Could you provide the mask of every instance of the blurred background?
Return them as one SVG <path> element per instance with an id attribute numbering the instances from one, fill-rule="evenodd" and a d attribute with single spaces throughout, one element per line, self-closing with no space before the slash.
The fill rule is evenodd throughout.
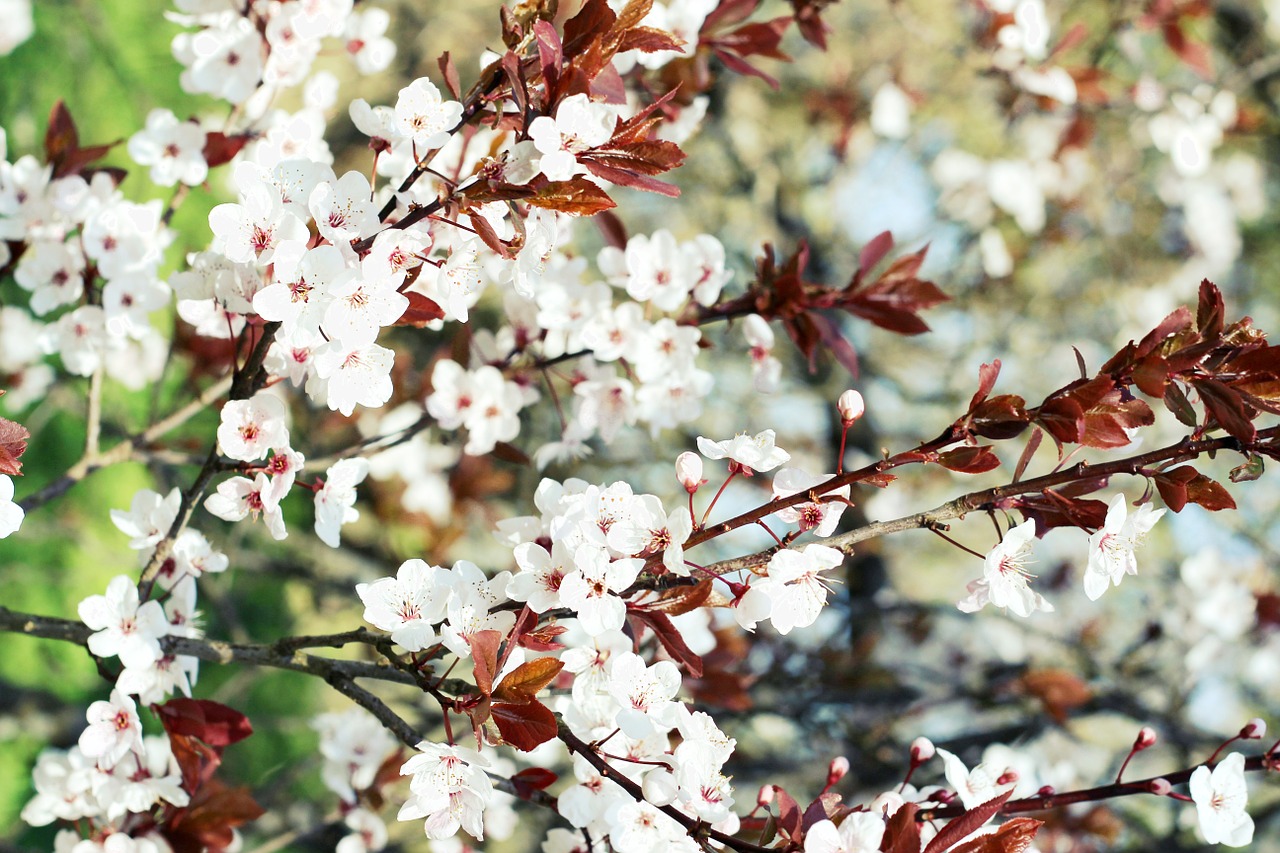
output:
<path id="1" fill-rule="evenodd" d="M 600 482 L 621 478 L 670 500 L 678 493 L 670 462 L 700 434 L 716 438 L 770 427 L 806 470 L 831 470 L 839 437 L 833 401 L 846 386 L 861 389 L 869 411 L 853 438 L 864 461 L 932 437 L 964 409 L 984 362 L 1004 363 L 997 390 L 1034 399 L 1078 376 L 1077 354 L 1092 371 L 1129 339 L 1139 337 L 1210 279 L 1226 292 L 1229 320 L 1249 313 L 1263 330 L 1280 324 L 1276 208 L 1280 3 L 1044 2 L 1038 26 L 1015 17 L 1013 3 L 851 0 L 827 7 L 829 49 L 822 53 L 790 31 L 782 47 L 795 61 L 753 60 L 780 84 L 721 73 L 676 181 L 680 200 L 623 191 L 618 213 L 631 234 L 668 228 L 683 240 L 705 230 L 723 241 L 740 288 L 766 242 L 788 253 L 808 240 L 811 280 L 841 283 L 856 269 L 859 248 L 889 229 L 902 251 L 929 245 L 924 272 L 953 300 L 925 314 L 932 332 L 906 339 L 851 321 L 844 328 L 861 356 L 857 378 L 827 358 L 813 371 L 779 334 L 785 381 L 775 395 L 756 394 L 741 328 L 711 330 L 717 401 L 687 434 L 634 431 L 576 467 L 545 472 Z M 1240 512 L 1211 514 L 1193 506 L 1161 523 L 1139 555 L 1142 574 L 1093 604 L 1081 594 L 1086 534 L 1057 530 L 1038 546 L 1037 586 L 1058 608 L 1028 621 L 989 610 L 971 617 L 954 609 L 981 562 L 922 531 L 863 546 L 816 627 L 782 638 L 767 630 L 752 639 L 717 615 L 700 625 L 711 676 L 688 688 L 738 741 L 733 778 L 744 813 L 759 782 L 782 780 L 801 800 L 818 793 L 831 757 L 848 755 L 853 770 L 837 789 L 855 803 L 901 782 L 911 738 L 924 734 L 966 759 L 1018 768 L 1021 793 L 1108 781 L 1142 724 L 1161 732 L 1162 746 L 1136 758 L 1134 778 L 1196 763 L 1255 714 L 1280 723 L 1280 602 L 1275 565 L 1280 486 L 1273 476 L 1232 487 Z M 201 581 L 207 636 L 260 642 L 360 625 L 354 584 L 387 575 L 410 556 L 441 565 L 468 558 L 493 571 L 514 567 L 491 531 L 495 520 L 530 513 L 536 469 L 494 457 L 457 459 L 457 438 L 428 432 L 377 466 L 337 552 L 307 535 L 309 507 L 287 506 L 288 523 L 304 533 L 273 544 L 254 526 L 202 525 L 230 557 L 233 570 Z M 220 119 L 226 106 L 182 92 L 169 43 L 184 28 L 157 3 L 45 0 L 34 6 L 34 32 L 0 59 L 0 116 L 10 159 L 39 151 L 50 108 L 64 98 L 86 144 L 128 139 L 154 107 Z M 228 777 L 250 786 L 269 814 L 247 830 L 244 851 L 330 849 L 340 836 L 309 718 L 348 704 L 316 679 L 260 669 L 203 666 L 197 695 L 234 704 L 253 719 L 254 738 L 227 753 Z M 0 543 L 0 604 L 24 611 L 73 618 L 76 603 L 137 560 L 106 514 L 142 487 L 165 491 L 190 480 L 191 468 L 168 463 L 103 470 L 29 517 L 20 534 Z M 17 816 L 32 792 L 30 770 L 41 748 L 72 744 L 105 685 L 81 648 L 0 634 L 0 851 L 49 850 L 53 829 L 28 829 Z M 384 105 L 412 78 L 438 75 L 434 58 L 449 49 L 467 87 L 486 48 L 499 46 L 496 5 L 386 0 L 397 54 L 387 70 L 362 77 L 339 48 L 317 61 L 340 81 L 339 105 L 358 97 Z M 1172 802 L 1136 799 L 1055 812 L 1036 844 L 1042 850 L 1197 850 L 1193 811 Z M 9 394 L 0 409 L 32 430 L 19 497 L 62 474 L 82 448 L 84 380 L 61 378 L 37 395 Z M 842 526 L 899 516 L 1007 479 L 1022 445 L 1012 441 L 1006 468 L 978 478 L 915 470 L 891 490 L 858 495 Z M 189 398 L 192 361 L 178 360 L 153 388 L 108 387 L 104 435 L 114 440 Z M 167 269 L 208 243 L 207 210 L 230 197 L 223 169 L 179 208 Z M 356 424 L 315 409 L 294 415 L 316 458 L 382 429 L 375 414 Z M 335 169 L 368 169 L 370 152 L 342 108 L 327 117 Z M 1250 779 L 1257 850 L 1280 850 L 1275 782 Z M 536 850 L 550 816 L 520 808 L 521 823 L 493 830 L 483 850 Z M 169 198 L 119 145 L 105 161 L 132 171 L 121 190 L 131 199 Z M 417 333 L 401 383 L 403 401 L 411 401 L 439 337 Z M 995 544 L 986 519 L 954 524 L 951 535 L 980 552 Z M 177 450 L 201 454 L 217 422 L 212 412 L 190 423 Z M 767 484 L 738 483 L 725 494 L 725 515 L 759 504 Z M 438 722 L 407 693 L 386 692 L 427 733 Z M 419 825 L 393 825 L 393 845 L 426 850 Z M 768 542 L 744 533 L 704 557 L 733 556 Z M 1180 435 L 1165 411 L 1143 446 L 1159 447 Z M 545 410 L 522 429 L 522 439 L 554 428 Z M 592 258 L 601 238 L 582 225 L 579 251 Z M 26 296 L 7 278 L 0 294 L 6 305 Z M 1046 446 L 1030 469 L 1043 474 L 1056 461 Z M 479 312 L 481 327 L 500 317 L 496 301 Z M 1137 481 L 1112 483 L 1134 499 L 1143 492 Z M 419 491 L 409 511 L 401 470 Z M 1238 459 L 1201 469 L 1221 477 Z M 773 2 L 761 14 L 788 14 L 790 5 Z M 915 782 L 939 783 L 941 768 Z"/>

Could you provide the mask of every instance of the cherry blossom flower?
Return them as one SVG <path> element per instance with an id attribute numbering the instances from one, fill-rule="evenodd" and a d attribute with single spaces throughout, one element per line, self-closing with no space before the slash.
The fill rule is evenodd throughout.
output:
<path id="1" fill-rule="evenodd" d="M 112 691 L 110 699 L 95 701 L 89 707 L 86 714 L 89 726 L 80 734 L 78 745 L 82 753 L 87 757 L 96 759 L 99 768 L 110 768 L 122 759 L 128 752 L 142 749 L 142 729 L 136 706 L 132 698 L 116 689 Z"/>
<path id="2" fill-rule="evenodd" d="M 84 291 L 84 278 L 85 258 L 84 253 L 72 244 L 51 240 L 41 240 L 33 243 L 22 256 L 14 273 L 14 278 L 21 287 L 32 292 L 30 303 L 31 310 L 37 315 L 42 316 L 62 305 L 73 304 L 79 301 Z"/>
<path id="3" fill-rule="evenodd" d="M 806 832 L 804 842 L 804 853 L 875 853 L 879 851 L 885 828 L 884 818 L 874 812 L 855 812 L 846 816 L 838 829 L 831 820 L 822 820 L 815 823 Z"/>
<path id="4" fill-rule="evenodd" d="M 965 809 L 971 809 L 996 797 L 1013 788 L 1016 783 L 996 784 L 1003 770 L 996 770 L 981 763 L 970 770 L 964 764 L 956 755 L 942 748 L 936 748 L 936 754 L 944 760 L 944 771 L 947 781 L 957 792 Z"/>
<path id="5" fill-rule="evenodd" d="M 752 437 L 743 433 L 725 441 L 714 442 L 701 436 L 696 440 L 701 454 L 710 460 L 730 459 L 730 471 L 736 470 L 750 477 L 753 473 L 771 470 L 790 460 L 790 454 L 775 445 L 776 435 L 774 430 L 767 429 Z"/>
<path id="6" fill-rule="evenodd" d="M 268 393 L 259 393 L 247 400 L 232 400 L 226 403 L 221 411 L 217 437 L 219 446 L 225 455 L 235 460 L 252 461 L 263 459 L 273 448 L 289 448 L 289 432 L 285 423 L 286 407 L 280 398 Z"/>
<path id="7" fill-rule="evenodd" d="M 385 824 L 377 814 L 365 808 L 356 808 L 348 812 L 343 822 L 352 832 L 339 840 L 334 853 L 376 853 L 386 846 L 388 839 L 388 832 Z"/>
<path id="8" fill-rule="evenodd" d="M 356 498 L 356 486 L 366 478 L 369 468 L 368 460 L 357 457 L 338 461 L 327 470 L 323 487 L 315 493 L 315 532 L 320 539 L 331 547 L 337 548 L 340 544 L 340 532 L 342 525 L 358 520 L 359 512 L 353 508 Z"/>
<path id="9" fill-rule="evenodd" d="M 778 510 L 776 514 L 779 519 L 790 524 L 798 524 L 801 532 L 812 531 L 816 537 L 826 537 L 832 535 L 844 511 L 848 505 L 847 500 L 851 493 L 851 487 L 847 486 L 824 493 L 824 501 L 804 503 Z M 787 497 L 813 490 L 832 479 L 833 475 L 812 475 L 797 468 L 781 468 L 774 477 L 773 494 L 775 499 Z"/>
<path id="10" fill-rule="evenodd" d="M 386 760 L 398 750 L 399 744 L 391 733 L 385 729 L 377 719 L 361 707 L 353 707 L 344 712 L 321 714 L 312 721 L 312 726 L 320 735 L 319 749 L 325 760 L 321 775 L 326 785 L 346 803 L 358 802 L 357 792 L 366 790 L 374 784 L 378 772 Z"/>
<path id="11" fill-rule="evenodd" d="M 770 559 L 767 577 L 756 580 L 747 595 L 765 597 L 770 601 L 769 616 L 776 630 L 785 635 L 797 627 L 806 627 L 814 623 L 826 602 L 828 581 L 820 573 L 842 565 L 845 558 L 842 552 L 824 545 L 810 544 L 800 550 L 784 549 L 779 551 Z"/>
<path id="12" fill-rule="evenodd" d="M 1199 766 L 1192 774 L 1189 781 L 1189 792 L 1196 806 L 1199 825 L 1206 842 L 1234 847 L 1248 846 L 1253 840 L 1254 823 L 1247 811 L 1247 787 L 1244 774 L 1245 759 L 1241 753 L 1233 752 L 1228 755 L 1211 770 L 1208 766 Z"/>
<path id="13" fill-rule="evenodd" d="M 13 501 L 14 487 L 12 478 L 5 474 L 0 474 L 0 540 L 18 531 L 25 517 L 25 513 L 22 507 Z"/>
<path id="14" fill-rule="evenodd" d="M 385 36 L 390 20 L 390 14 L 381 8 L 370 8 L 351 13 L 347 18 L 343 36 L 347 53 L 351 56 L 359 73 L 365 75 L 374 74 L 386 69 L 397 54 L 395 43 Z"/>
<path id="15" fill-rule="evenodd" d="M 593 635 L 621 628 L 625 621 L 626 603 L 617 595 L 635 582 L 644 560 L 634 559 L 611 560 L 607 552 L 591 545 L 583 545 L 574 552 L 573 568 L 560 583 L 560 596 L 562 604 L 576 612 L 584 630 Z"/>
<path id="16" fill-rule="evenodd" d="M 409 304 L 408 298 L 396 290 L 396 283 L 390 279 L 379 280 L 352 278 L 332 289 L 332 296 L 324 315 L 324 330 L 331 338 L 350 348 L 367 346 L 373 343 L 382 327 L 395 323 L 404 313 Z"/>
<path id="17" fill-rule="evenodd" d="M 181 491 L 176 487 L 163 497 L 148 488 L 135 492 L 129 512 L 112 509 L 110 515 L 112 522 L 121 532 L 130 537 L 129 547 L 136 550 L 144 550 L 152 548 L 167 534 L 177 515 L 181 501 Z"/>
<path id="18" fill-rule="evenodd" d="M 422 741 L 417 747 L 421 754 L 413 756 L 401 768 L 401 775 L 412 775 L 410 783 L 411 795 L 397 815 L 400 820 L 426 818 L 425 831 L 429 838 L 444 838 L 454 835 L 461 827 L 478 840 L 483 840 L 483 809 L 492 796 L 492 787 L 482 768 L 489 766 L 488 760 L 474 750 L 457 746 L 448 746 Z"/>
<path id="19" fill-rule="evenodd" d="M 227 16 L 219 19 L 218 25 L 208 27 L 194 34 L 182 34 L 174 40 L 173 49 L 175 58 L 187 68 L 179 79 L 184 90 L 193 93 L 207 93 L 236 105 L 247 100 L 257 86 L 262 74 L 262 49 L 259 34 L 247 18 L 236 16 Z"/>
<path id="20" fill-rule="evenodd" d="M 1166 513 L 1165 509 L 1153 510 L 1150 504 L 1143 504 L 1132 515 L 1128 515 L 1125 495 L 1116 495 L 1110 502 L 1103 527 L 1089 537 L 1089 561 L 1084 576 L 1085 591 L 1090 600 L 1097 600 L 1112 584 L 1119 586 L 1125 574 L 1136 575 L 1137 569 L 1135 550 L 1155 524 Z"/>
<path id="21" fill-rule="evenodd" d="M 555 118 L 540 116 L 531 122 L 527 133 L 541 155 L 540 170 L 550 181 L 568 180 L 580 170 L 575 155 L 608 142 L 612 137 L 616 119 L 616 111 L 607 104 L 592 102 L 586 94 L 576 94 L 562 100 L 557 108 Z"/>
<path id="22" fill-rule="evenodd" d="M 842 422 L 845 426 L 850 426 L 862 417 L 865 412 L 865 402 L 859 391 L 853 389 L 849 389 L 841 393 L 837 403 L 837 408 L 841 416 Z"/>
<path id="23" fill-rule="evenodd" d="M 554 542 L 550 552 L 537 543 L 528 542 L 517 545 L 514 551 L 514 558 L 521 571 L 513 576 L 506 593 L 514 600 L 526 602 L 533 611 L 539 613 L 561 606 L 559 588 L 565 576 L 573 569 L 572 552 L 564 542 Z"/>
<path id="24" fill-rule="evenodd" d="M 448 139 L 450 132 L 462 117 L 463 105 L 456 101 L 442 101 L 439 89 L 428 78 L 419 78 L 400 91 L 394 110 L 398 130 L 405 138 L 412 139 L 420 153 L 443 146 Z"/>
<path id="25" fill-rule="evenodd" d="M 657 731 L 667 731 L 675 724 L 673 700 L 681 685 L 681 675 L 672 661 L 660 661 L 647 665 L 639 655 L 629 652 L 613 656 L 609 666 L 608 692 L 621 707 L 617 717 L 617 725 L 631 738 L 643 738 Z"/>
<path id="26" fill-rule="evenodd" d="M 95 632 L 89 636 L 87 643 L 91 652 L 100 657 L 118 656 L 125 667 L 145 667 L 160 658 L 162 654 L 159 639 L 169 633 L 169 625 L 160 602 L 153 601 L 140 603 L 137 588 L 128 576 L 118 575 L 108 585 L 106 594 L 89 596 L 78 605 L 80 620 Z"/>
<path id="27" fill-rule="evenodd" d="M 293 241 L 303 242 L 308 239 L 307 227 L 300 218 L 285 208 L 277 193 L 263 183 L 253 182 L 240 187 L 241 202 L 216 205 L 209 213 L 209 225 L 214 234 L 212 247 L 215 252 L 220 252 L 233 262 L 266 264 L 272 261 L 276 249 L 282 242 Z"/>
<path id="28" fill-rule="evenodd" d="M 252 307 L 263 319 L 282 322 L 281 332 L 290 336 L 299 331 L 316 334 L 336 291 L 346 285 L 356 272 L 348 267 L 341 253 L 335 246 L 320 246 L 309 250 L 302 242 L 290 241 L 278 246 L 275 254 L 273 282 L 254 293 Z"/>
<path id="29" fill-rule="evenodd" d="M 751 314 L 743 319 L 743 332 L 750 349 L 753 387 L 757 392 L 767 394 L 775 392 L 779 387 L 782 365 L 771 353 L 775 342 L 775 336 L 768 322 L 761 315 Z"/>
<path id="30" fill-rule="evenodd" d="M 361 583 L 356 586 L 356 592 L 365 606 L 364 620 L 390 633 L 393 641 L 411 651 L 419 651 L 435 642 L 436 635 L 433 627 L 444 619 L 450 594 L 450 578 L 443 570 L 420 559 L 412 559 L 401 564 L 395 578 L 383 578 L 373 583 Z"/>
<path id="31" fill-rule="evenodd" d="M 369 178 L 357 171 L 349 171 L 335 182 L 325 181 L 316 186 L 309 196 L 308 207 L 320 234 L 334 244 L 346 243 L 372 233 L 378 226 L 377 209 L 370 197 Z"/>
<path id="32" fill-rule="evenodd" d="M 202 184 L 208 175 L 208 166 L 203 152 L 207 135 L 199 124 L 191 121 L 182 122 L 168 109 L 152 109 L 147 117 L 145 128 L 130 137 L 127 147 L 129 155 L 140 165 L 150 166 L 150 179 L 160 186 L 173 186 L 179 182 L 192 186 Z"/>
<path id="33" fill-rule="evenodd" d="M 964 612 L 975 612 L 990 603 L 998 607 L 1007 608 L 1017 615 L 1027 617 L 1037 610 L 1051 612 L 1055 608 L 1041 595 L 1030 589 L 1029 582 L 1030 575 L 1023 567 L 1030 561 L 1035 534 L 1035 523 L 1030 519 L 1008 530 L 1000 543 L 984 558 L 984 576 L 968 584 L 969 596 L 959 602 L 957 607 Z"/>
<path id="34" fill-rule="evenodd" d="M 182 773 L 174 756 L 167 736 L 150 736 L 142 739 L 142 749 L 127 753 L 112 767 L 110 773 L 95 781 L 95 797 L 107 804 L 106 813 L 108 820 L 119 820 L 129 813 L 145 813 L 161 801 L 181 808 L 189 804 L 190 796 L 182 787 Z"/>
<path id="35" fill-rule="evenodd" d="M 388 401 L 393 390 L 390 374 L 394 361 L 394 351 L 375 344 L 349 348 L 335 341 L 324 346 L 314 353 L 316 375 L 327 381 L 325 397 L 328 407 L 350 417 L 357 405 L 378 409 Z"/>
<path id="36" fill-rule="evenodd" d="M 251 515 L 256 519 L 260 514 L 272 538 L 282 541 L 287 535 L 282 512 L 269 479 L 265 473 L 259 471 L 253 480 L 243 477 L 234 477 L 220 484 L 215 493 L 206 498 L 203 506 L 212 514 L 226 521 L 239 521 Z"/>

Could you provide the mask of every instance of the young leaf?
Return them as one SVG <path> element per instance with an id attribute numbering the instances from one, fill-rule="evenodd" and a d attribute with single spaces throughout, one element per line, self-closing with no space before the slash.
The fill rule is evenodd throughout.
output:
<path id="1" fill-rule="evenodd" d="M 530 751 L 555 737 L 557 732 L 557 726 L 554 714 L 548 708 L 536 701 L 518 704 L 496 703 L 492 706 L 492 717 L 504 741 L 522 751 Z"/>
<path id="2" fill-rule="evenodd" d="M 19 458 L 25 453 L 30 435 L 28 430 L 16 422 L 0 417 L 0 474 L 15 476 L 20 475 L 22 464 Z"/>
<path id="3" fill-rule="evenodd" d="M 245 715 L 229 707 L 211 700 L 174 697 L 160 705 L 152 706 L 167 733 L 193 736 L 213 748 L 221 748 L 245 739 L 253 733 L 252 725 Z"/>
<path id="4" fill-rule="evenodd" d="M 955 818 L 942 828 L 925 849 L 923 853 L 942 853 L 987 823 L 1000 809 L 1012 794 L 1012 788 L 999 796 L 978 805 Z"/>
<path id="5" fill-rule="evenodd" d="M 562 661 L 552 658 L 538 658 L 524 663 L 508 674 L 493 691 L 494 700 L 506 702 L 520 703 L 533 701 L 538 693 L 554 680 L 564 666 Z"/>
<path id="6" fill-rule="evenodd" d="M 483 630 L 470 635 L 470 644 L 474 667 L 474 675 L 477 686 L 486 697 L 493 693 L 493 679 L 497 676 L 498 667 L 497 658 L 499 647 L 502 641 L 502 633 L 495 630 Z"/>

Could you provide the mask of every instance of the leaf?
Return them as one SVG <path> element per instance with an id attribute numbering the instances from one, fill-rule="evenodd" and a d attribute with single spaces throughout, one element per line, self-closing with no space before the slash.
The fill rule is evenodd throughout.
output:
<path id="1" fill-rule="evenodd" d="M 803 814 L 797 802 L 780 786 L 774 785 L 775 800 L 779 808 L 778 823 L 779 829 L 790 839 L 797 842 L 801 840 L 803 833 Z"/>
<path id="2" fill-rule="evenodd" d="M 522 634 L 516 643 L 520 646 L 535 651 L 554 651 L 563 647 L 555 638 L 567 631 L 564 627 L 556 625 L 550 625 L 539 629 Z"/>
<path id="3" fill-rule="evenodd" d="M 1020 481 L 1028 465 L 1041 443 L 1044 433 L 1038 429 L 1032 433 L 1017 462 L 1012 480 L 1015 483 Z"/>
<path id="4" fill-rule="evenodd" d="M 922 311 L 949 300 L 933 283 L 916 277 L 929 246 L 925 246 L 917 252 L 897 259 L 875 283 L 859 290 L 842 303 L 851 312 L 883 328 L 905 335 L 914 335 L 929 331 L 929 326 L 917 315 Z"/>
<path id="5" fill-rule="evenodd" d="M 920 823 L 915 819 L 920 807 L 914 803 L 905 803 L 889 818 L 887 824 L 880 848 L 885 853 L 920 853 L 921 842 L 920 833 Z"/>
<path id="6" fill-rule="evenodd" d="M 965 446 L 939 454 L 938 461 L 945 468 L 960 473 L 976 474 L 992 470 L 1000 466 L 1001 462 L 989 446 Z"/>
<path id="7" fill-rule="evenodd" d="M 226 164 L 238 154 L 250 140 L 251 135 L 246 133 L 229 136 L 221 132 L 214 131 L 206 133 L 203 156 L 210 168 Z"/>
<path id="8" fill-rule="evenodd" d="M 600 186 L 582 176 L 576 176 L 567 181 L 549 182 L 538 188 L 535 195 L 526 200 L 529 204 L 542 208 L 577 216 L 588 216 L 616 207 L 616 204 Z"/>
<path id="9" fill-rule="evenodd" d="M 1157 488 L 1165 505 L 1175 513 L 1180 513 L 1188 501 L 1187 484 L 1199 474 L 1195 469 L 1189 466 L 1181 466 L 1177 468 L 1161 472 L 1153 476 Z"/>
<path id="10" fill-rule="evenodd" d="M 1093 698 L 1092 690 L 1077 676 L 1065 670 L 1055 669 L 1031 670 L 1021 677 L 1021 685 L 1026 692 L 1040 701 L 1049 715 L 1059 724 L 1065 723 L 1068 712 L 1085 704 Z"/>
<path id="11" fill-rule="evenodd" d="M 1219 289 L 1206 278 L 1200 283 L 1196 321 L 1196 327 L 1201 338 L 1206 340 L 1219 338 L 1223 329 L 1225 310 L 1223 298 Z"/>
<path id="12" fill-rule="evenodd" d="M 558 780 L 558 775 L 548 769 L 539 767 L 530 767 L 522 770 L 509 779 L 515 786 L 517 795 L 526 800 L 530 799 L 534 792 L 545 790 Z"/>
<path id="13" fill-rule="evenodd" d="M 398 326 L 409 326 L 417 328 L 423 328 L 433 321 L 444 317 L 444 311 L 439 305 L 428 297 L 416 291 L 410 291 L 404 294 L 408 298 L 409 303 L 405 311 L 394 324 Z"/>
<path id="14" fill-rule="evenodd" d="M 547 707 L 536 701 L 518 704 L 496 703 L 492 706 L 492 717 L 504 741 L 522 751 L 530 751 L 555 737 L 557 733 L 557 726 L 555 716 Z"/>
<path id="15" fill-rule="evenodd" d="M 1191 380 L 1192 387 L 1196 389 L 1209 414 L 1228 433 L 1242 441 L 1251 442 L 1256 438 L 1256 431 L 1238 393 L 1220 381 L 1206 377 Z"/>
<path id="16" fill-rule="evenodd" d="M 548 657 L 527 661 L 505 676 L 493 693 L 494 699 L 504 702 L 522 703 L 534 701 L 536 694 L 553 681 L 563 668 L 563 661 Z"/>
<path id="17" fill-rule="evenodd" d="M 1011 796 L 1013 789 L 1011 788 L 999 796 L 968 810 L 952 820 L 942 828 L 925 849 L 923 853 L 941 853 L 965 838 L 988 822 Z"/>
<path id="18" fill-rule="evenodd" d="M 1163 401 L 1167 409 L 1185 426 L 1195 428 L 1198 424 L 1198 419 L 1194 408 L 1179 385 L 1173 382 L 1169 382 L 1165 389 Z"/>
<path id="19" fill-rule="evenodd" d="M 1237 509 L 1236 504 L 1228 491 L 1220 484 L 1214 480 L 1204 475 L 1200 475 L 1187 484 L 1187 497 L 1189 501 L 1197 504 L 1209 511 L 1218 511 L 1226 509 Z"/>
<path id="20" fill-rule="evenodd" d="M 972 431 L 977 435 L 987 438 L 999 440 L 1016 437 L 1030 424 L 1030 416 L 1025 409 L 1025 400 L 1017 395 L 1000 395 L 983 401 L 971 410 L 969 421 Z"/>
<path id="21" fill-rule="evenodd" d="M 166 823 L 162 833 L 170 843 L 175 853 L 220 853 L 236 841 L 234 829 L 259 817 L 265 813 L 245 787 L 231 788 L 212 778 L 193 795 L 189 806 L 176 811 Z"/>
<path id="22" fill-rule="evenodd" d="M 1002 365 L 1000 359 L 995 359 L 990 363 L 981 365 L 979 371 L 979 385 L 972 398 L 969 405 L 969 411 L 973 412 L 990 394 L 999 375 Z"/>
<path id="23" fill-rule="evenodd" d="M 855 287 L 859 279 L 878 264 L 892 249 L 894 245 L 894 240 L 891 231 L 883 231 L 864 246 L 859 255 L 859 267 L 854 281 Z"/>
<path id="24" fill-rule="evenodd" d="M 1247 453 L 1246 462 L 1230 470 L 1229 479 L 1234 483 L 1254 481 L 1260 478 L 1265 470 L 1265 463 L 1263 457 L 1255 453 Z"/>
<path id="25" fill-rule="evenodd" d="M 495 630 L 483 630 L 470 635 L 469 642 L 472 654 L 476 684 L 483 695 L 487 697 L 493 693 L 493 681 L 498 671 L 497 657 L 503 634 Z"/>
<path id="26" fill-rule="evenodd" d="M 975 838 L 952 849 L 951 853 L 1022 853 L 1027 850 L 1044 822 L 1030 818 L 1013 818 L 999 827 L 993 833 Z"/>
<path id="27" fill-rule="evenodd" d="M 254 732 L 249 720 L 243 713 L 211 700 L 176 697 L 153 707 L 167 733 L 195 737 L 213 748 L 222 748 L 248 737 Z"/>
<path id="28" fill-rule="evenodd" d="M 689 673 L 696 678 L 702 675 L 702 659 L 688 647 L 678 630 L 665 613 L 641 609 L 632 609 L 629 614 L 638 619 L 650 628 L 670 656 L 677 662 L 683 664 Z"/>
<path id="29" fill-rule="evenodd" d="M 200 741 L 195 737 L 171 733 L 169 737 L 172 754 L 181 771 L 182 787 L 189 792 L 195 791 L 211 777 L 221 763 L 221 758 L 216 750 Z"/>
<path id="30" fill-rule="evenodd" d="M 26 428 L 16 422 L 0 417 L 0 474 L 15 476 L 21 475 L 21 466 L 20 457 L 25 453 L 30 433 Z"/>
<path id="31" fill-rule="evenodd" d="M 712 578 L 707 578 L 692 586 L 683 586 L 664 592 L 660 599 L 652 605 L 650 609 L 659 610 L 671 616 L 679 616 L 694 610 L 704 605 L 712 592 Z"/>
<path id="32" fill-rule="evenodd" d="M 669 183 L 644 175 L 602 163 L 590 155 L 582 155 L 578 160 L 598 177 L 620 186 L 628 187 L 671 197 L 679 197 L 680 192 L 679 188 Z"/>
<path id="33" fill-rule="evenodd" d="M 606 245 L 625 251 L 628 240 L 625 226 L 617 215 L 607 210 L 596 214 L 593 218 L 603 237 Z"/>
<path id="34" fill-rule="evenodd" d="M 448 90 L 456 101 L 461 99 L 460 79 L 454 62 L 449 51 L 445 51 L 437 58 L 437 63 Z"/>
<path id="35" fill-rule="evenodd" d="M 554 92 L 559 78 L 560 68 L 563 62 L 563 48 L 558 34 L 553 25 L 547 21 L 539 19 L 533 25 L 533 31 L 538 50 L 540 67 L 548 92 Z"/>

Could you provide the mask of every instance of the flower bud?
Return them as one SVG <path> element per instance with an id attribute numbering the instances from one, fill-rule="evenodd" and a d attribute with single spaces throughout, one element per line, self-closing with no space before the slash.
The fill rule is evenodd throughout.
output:
<path id="1" fill-rule="evenodd" d="M 826 784 L 829 787 L 835 784 L 847 774 L 850 768 L 849 760 L 843 756 L 838 756 L 829 763 Z"/>
<path id="2" fill-rule="evenodd" d="M 662 768 L 656 768 L 645 775 L 642 785 L 643 794 L 646 800 L 656 806 L 662 807 L 675 801 L 678 791 L 678 785 L 672 773 Z"/>
<path id="3" fill-rule="evenodd" d="M 1157 740 L 1157 733 L 1150 727 L 1145 726 L 1140 729 L 1132 748 L 1135 752 L 1144 750 L 1149 748 L 1155 744 Z"/>
<path id="4" fill-rule="evenodd" d="M 1266 732 L 1266 722 L 1259 718 L 1252 718 L 1241 730 L 1239 736 L 1244 739 L 1259 739 L 1265 736 Z"/>
<path id="5" fill-rule="evenodd" d="M 842 393 L 838 399 L 837 405 L 844 427 L 847 428 L 851 426 L 862 417 L 865 411 L 865 404 L 862 396 L 858 391 L 851 389 Z"/>
<path id="6" fill-rule="evenodd" d="M 880 794 L 873 800 L 869 807 L 870 811 L 875 814 L 890 816 L 894 814 L 905 804 L 905 800 L 903 796 L 895 791 L 889 791 Z"/>
<path id="7" fill-rule="evenodd" d="M 935 753 L 935 748 L 931 741 L 924 737 L 918 737 L 912 743 L 910 749 L 911 761 L 913 765 L 919 765 L 931 759 Z"/>
<path id="8" fill-rule="evenodd" d="M 1055 786 L 1050 785 L 1045 785 L 1037 790 L 1037 797 L 1046 797 L 1053 796 L 1056 792 Z"/>
<path id="9" fill-rule="evenodd" d="M 678 456 L 676 462 L 676 471 L 678 480 L 689 493 L 695 493 L 704 481 L 702 478 L 703 466 L 701 457 L 696 453 L 685 451 Z"/>
<path id="10" fill-rule="evenodd" d="M 996 781 L 996 785 L 1004 785 L 1013 784 L 1019 781 L 1019 775 L 1016 770 L 1009 768 L 1000 775 Z"/>
<path id="11" fill-rule="evenodd" d="M 1165 778 L 1157 778 L 1152 780 L 1146 785 L 1149 792 L 1157 796 L 1167 796 L 1172 790 L 1172 786 Z"/>
<path id="12" fill-rule="evenodd" d="M 766 784 L 761 786 L 758 792 L 756 801 L 758 806 L 767 808 L 773 802 L 775 794 L 774 786 Z"/>

